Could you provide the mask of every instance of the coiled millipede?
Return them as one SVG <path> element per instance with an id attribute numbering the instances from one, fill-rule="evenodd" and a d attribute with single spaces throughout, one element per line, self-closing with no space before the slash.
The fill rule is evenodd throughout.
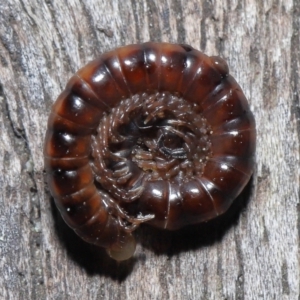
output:
<path id="1" fill-rule="evenodd" d="M 252 174 L 256 135 L 254 119 L 246 99 L 239 85 L 228 73 L 228 67 L 225 61 L 215 56 L 210 57 L 186 45 L 148 42 L 143 44 L 125 46 L 101 55 L 81 69 L 71 78 L 53 106 L 49 119 L 44 148 L 45 164 L 49 188 L 66 223 L 85 241 L 105 248 L 110 256 L 116 260 L 126 260 L 135 253 L 135 241 L 131 233 L 143 222 L 164 229 L 174 230 L 184 226 L 209 220 L 225 212 L 246 185 Z"/>

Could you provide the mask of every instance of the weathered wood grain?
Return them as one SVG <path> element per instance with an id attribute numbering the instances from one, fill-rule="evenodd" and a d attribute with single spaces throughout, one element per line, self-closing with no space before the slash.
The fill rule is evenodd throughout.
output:
<path id="1" fill-rule="evenodd" d="M 5 0 L 0 2 L 0 273 L 0 299 L 267 299 L 300 299 L 300 242 L 299 166 L 300 108 L 299 96 L 300 80 L 299 70 L 300 64 L 300 1 L 296 0 L 226 0 L 111 0 Z M 228 61 L 232 73 L 243 88 L 256 117 L 258 135 L 257 140 L 256 166 L 252 181 L 227 214 L 219 220 L 175 233 L 167 233 L 145 227 L 137 232 L 139 243 L 135 259 L 119 265 L 107 258 L 104 253 L 84 243 L 64 224 L 54 206 L 44 180 L 42 149 L 47 117 L 51 106 L 73 72 L 102 52 L 119 46 L 149 40 L 187 43 L 211 55 L 220 55 Z"/>

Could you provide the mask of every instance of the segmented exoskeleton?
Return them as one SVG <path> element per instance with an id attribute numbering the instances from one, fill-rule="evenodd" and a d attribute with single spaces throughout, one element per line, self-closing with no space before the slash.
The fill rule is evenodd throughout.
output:
<path id="1" fill-rule="evenodd" d="M 131 45 L 107 52 L 81 69 L 71 78 L 66 87 L 54 104 L 49 118 L 44 151 L 49 188 L 65 221 L 84 240 L 105 248 L 114 259 L 123 260 L 132 256 L 136 247 L 132 233 L 142 222 L 162 228 L 173 230 L 191 224 L 209 220 L 225 212 L 247 183 L 252 173 L 256 134 L 254 119 L 246 99 L 240 87 L 229 73 L 227 64 L 219 57 L 210 57 L 186 45 L 150 42 L 138 45 Z"/>

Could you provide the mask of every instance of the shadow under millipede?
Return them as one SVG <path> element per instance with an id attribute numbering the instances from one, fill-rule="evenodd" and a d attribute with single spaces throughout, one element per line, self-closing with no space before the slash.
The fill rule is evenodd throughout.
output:
<path id="1" fill-rule="evenodd" d="M 253 180 L 252 178 L 241 194 L 233 203 L 229 210 L 221 216 L 209 222 L 190 226 L 177 231 L 165 231 L 148 226 L 142 226 L 135 233 L 137 240 L 144 248 L 148 249 L 158 255 L 166 255 L 170 258 L 177 255 L 182 252 L 194 251 L 203 247 L 211 246 L 220 241 L 229 229 L 237 224 L 242 211 L 246 209 L 249 202 Z M 75 234 L 73 230 L 69 228 L 63 220 L 54 203 L 53 197 L 51 199 L 52 215 L 55 222 L 55 230 L 60 242 L 66 250 L 69 257 L 86 271 L 90 275 L 99 275 L 108 277 L 120 282 L 124 281 L 131 273 L 136 262 L 146 259 L 144 253 L 137 253 L 136 256 L 126 261 L 119 263 L 109 257 L 103 249 L 92 245 L 85 242 Z"/>
<path id="2" fill-rule="evenodd" d="M 85 242 L 69 227 L 66 225 L 54 203 L 54 200 L 51 196 L 51 210 L 55 225 L 55 232 L 59 240 L 59 241 L 66 250 L 69 257 L 70 258 L 81 267 L 90 275 L 98 275 L 112 278 L 114 280 L 121 282 L 126 279 L 128 275 L 130 275 L 137 260 L 135 257 L 129 260 L 119 263 L 108 256 L 104 249 Z"/>

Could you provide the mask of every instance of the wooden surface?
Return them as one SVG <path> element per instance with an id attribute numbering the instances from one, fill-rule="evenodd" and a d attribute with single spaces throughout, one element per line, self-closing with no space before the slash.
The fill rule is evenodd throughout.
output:
<path id="1" fill-rule="evenodd" d="M 300 208 L 299 201 L 299 160 L 300 114 L 299 99 L 300 35 L 300 0 L 227 0 L 111 0 L 1 0 L 0 5 L 0 258 L 0 299 L 217 299 L 299 299 L 300 276 L 299 257 Z M 42 151 L 48 113 L 51 106 L 71 75 L 79 68 L 102 52 L 119 46 L 148 40 L 186 43 L 211 55 L 220 55 L 228 61 L 231 71 L 244 90 L 255 116 L 257 125 L 257 147 L 255 172 L 250 183 L 225 216 L 214 222 L 194 227 L 175 233 L 168 233 L 144 227 L 136 233 L 139 242 L 135 259 L 119 265 L 107 258 L 106 254 L 84 243 L 65 225 L 54 206 L 45 182 Z"/>

